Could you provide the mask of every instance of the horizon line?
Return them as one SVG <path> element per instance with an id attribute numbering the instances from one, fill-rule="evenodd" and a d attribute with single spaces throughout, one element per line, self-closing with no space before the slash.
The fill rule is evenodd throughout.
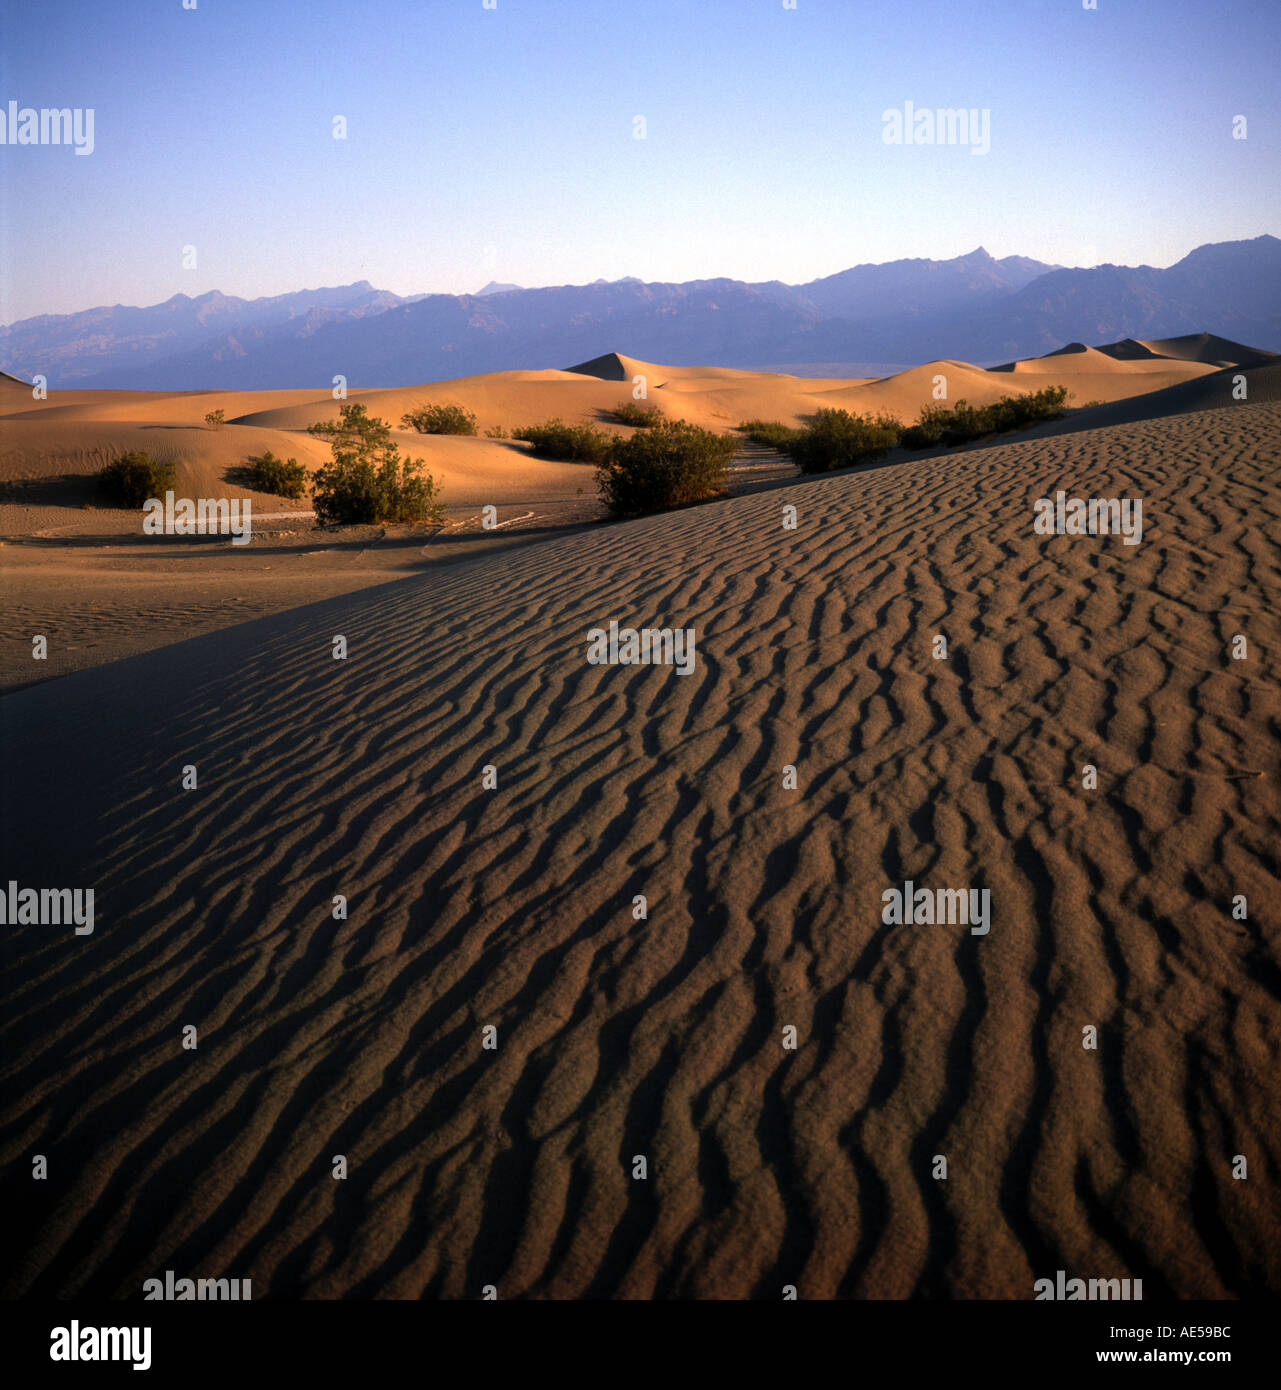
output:
<path id="1" fill-rule="evenodd" d="M 1195 251 L 1207 247 L 1279 238 L 1268 231 L 1252 237 L 1239 237 L 1199 243 L 1162 267 L 1144 261 L 1134 266 L 1106 260 L 1089 266 L 1040 261 L 1038 257 L 1015 252 L 1001 257 L 994 256 L 981 244 L 970 251 L 950 257 L 901 257 L 885 261 L 863 261 L 805 281 L 767 280 L 747 280 L 725 275 L 701 276 L 683 280 L 646 279 L 633 275 L 624 275 L 611 280 L 601 276 L 591 281 L 536 285 L 518 285 L 507 293 L 613 285 L 632 281 L 647 285 L 687 285 L 723 280 L 747 286 L 781 284 L 791 288 L 800 288 L 853 270 L 915 261 L 945 264 L 970 258 L 982 252 L 997 264 L 1009 259 L 1032 260 L 1047 267 L 1046 273 L 1057 270 L 1140 269 L 1169 270 Z M 67 318 L 97 310 L 131 309 L 146 310 L 184 299 L 192 303 L 216 294 L 248 304 L 295 295 L 350 288 L 364 283 L 376 292 L 393 294 L 402 301 L 435 297 L 462 298 L 482 298 L 479 290 L 468 291 L 430 290 L 399 293 L 362 277 L 356 280 L 327 285 L 308 286 L 249 297 L 214 287 L 194 296 L 180 291 L 148 304 L 116 302 L 91 304 L 76 310 L 32 314 L 18 319 L 0 322 L 0 329 L 7 329 L 41 318 Z M 492 275 L 486 284 L 506 283 Z"/>

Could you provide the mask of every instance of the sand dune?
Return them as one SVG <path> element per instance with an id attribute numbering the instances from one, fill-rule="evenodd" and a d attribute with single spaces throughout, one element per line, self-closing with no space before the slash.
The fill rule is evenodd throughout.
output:
<path id="1" fill-rule="evenodd" d="M 89 505 L 100 509 L 84 522 L 97 526 L 109 515 L 92 477 L 110 460 L 128 451 L 142 451 L 177 466 L 175 488 L 180 496 L 253 497 L 256 513 L 297 510 L 298 502 L 251 491 L 241 475 L 248 458 L 269 450 L 283 458 L 298 458 L 312 473 L 331 458 L 328 444 L 305 433 L 305 424 L 338 415 L 338 407 L 327 394 L 319 404 L 316 393 L 306 393 L 308 404 L 293 403 L 251 413 L 214 431 L 202 421 L 215 396 L 200 396 L 196 407 L 166 399 L 154 404 L 78 403 L 39 412 L 12 414 L 0 421 L 0 482 L 8 505 L 0 505 L 0 531 L 23 532 L 58 525 L 67 509 Z M 404 454 L 424 459 L 454 509 L 576 495 L 580 488 L 592 491 L 591 468 L 530 458 L 527 446 L 478 438 L 424 437 L 412 431 L 395 430 Z M 119 525 L 138 530 L 137 513 L 115 513 Z M 257 423 L 281 416 L 300 421 L 294 428 Z M 370 410 L 386 406 L 375 400 Z"/>
<path id="2" fill-rule="evenodd" d="M 993 369 L 993 375 L 1002 376 L 1014 390 L 1034 390 L 1047 385 L 1066 385 L 1069 389 L 1069 404 L 1078 407 L 1094 402 L 1110 402 L 1168 388 L 1214 372 L 1218 367 L 1208 363 L 1153 354 L 1141 356 L 1115 356 L 1104 350 L 1073 344 L 1045 357 L 1024 360 Z"/>
<path id="3" fill-rule="evenodd" d="M 702 380 L 751 382 L 761 376 L 770 374 L 742 368 L 727 368 L 716 366 L 677 366 L 657 364 L 617 353 L 611 353 L 567 369 L 571 373 L 591 376 L 610 381 L 619 381 L 630 385 L 637 376 L 644 376 L 647 381 L 661 384 L 668 381 L 683 382 Z"/>
<path id="4" fill-rule="evenodd" d="M 0 627 L 0 688 L 12 688 L 259 615 L 438 565 L 483 543 L 503 549 L 600 516 L 592 467 L 534 459 L 525 445 L 508 440 L 428 436 L 396 430 L 405 453 L 426 460 L 448 507 L 447 536 L 430 539 L 372 529 L 307 539 L 295 515 L 309 504 L 253 493 L 256 542 L 232 558 L 212 546 L 167 545 L 141 536 L 138 513 L 106 508 L 92 477 L 107 459 L 138 449 L 175 462 L 178 495 L 249 497 L 242 465 L 264 450 L 299 459 L 313 472 L 329 459 L 328 447 L 305 432 L 311 422 L 337 416 L 338 404 L 325 389 L 250 392 L 57 392 L 37 403 L 27 386 L 0 378 L 0 544 L 5 550 L 8 621 Z M 668 413 L 723 431 L 750 417 L 800 423 L 823 406 L 888 413 L 909 421 L 933 398 L 938 377 L 946 378 L 949 399 L 984 403 L 1010 391 L 1064 381 L 1080 399 L 1121 397 L 1021 437 L 1044 437 L 1176 411 L 1230 404 L 1232 377 L 1198 360 L 1224 353 L 1272 364 L 1274 356 L 1204 335 L 1159 344 L 1189 359 L 1157 358 L 1152 347 L 1132 342 L 1053 355 L 1010 371 L 986 371 L 967 363 L 943 359 L 875 380 L 820 379 L 713 367 L 668 366 L 613 354 L 573 368 L 515 371 L 418 387 L 353 393 L 373 412 L 397 425 L 404 412 L 429 401 L 460 401 L 476 412 L 482 429 L 514 427 L 558 415 L 626 435 L 611 415 L 636 375 L 650 383 L 650 400 Z M 762 459 L 747 445 L 732 471 L 735 488 L 768 484 L 790 469 L 783 459 Z M 1245 367 L 1253 400 L 1273 399 L 1275 372 Z M 479 537 L 482 507 L 496 506 L 504 534 Z M 54 636 L 47 664 L 31 662 L 31 633 Z M 228 417 L 222 430 L 207 429 L 203 417 L 219 407 Z M 1054 367 L 1078 357 L 1093 367 L 1087 374 Z M 1173 388 L 1157 389 L 1171 366 L 1183 374 Z M 1099 363 L 1111 374 L 1100 387 Z"/>
<path id="5" fill-rule="evenodd" d="M 1215 366 L 1236 365 L 1247 367 L 1266 365 L 1278 361 L 1278 354 L 1254 349 L 1209 333 L 1156 340 L 1145 340 L 1143 345 L 1154 353 L 1165 357 L 1211 364 Z"/>
<path id="6" fill-rule="evenodd" d="M 0 415 L 8 421 L 97 419 L 113 422 L 138 422 L 180 424 L 204 428 L 205 414 L 221 408 L 229 422 L 251 410 L 262 411 L 332 399 L 329 391 L 303 390 L 248 392 L 137 392 L 86 390 L 52 393 L 44 403 L 32 403 L 29 391 L 21 404 L 6 397 L 0 397 Z"/>
<path id="7" fill-rule="evenodd" d="M 835 1295 L 1025 1298 L 1054 1269 L 1143 1279 L 1146 1299 L 1281 1292 L 1275 1218 L 1281 1149 L 1281 942 L 1265 908 L 1281 887 L 1276 731 L 1281 720 L 1281 405 L 1256 402 L 829 478 L 550 542 L 233 628 L 3 698 L 5 859 L 26 883 L 96 886 L 96 932 L 9 927 L 10 1005 L 0 1025 L 5 1104 L 0 1131 L 14 1262 L 6 1293 L 139 1297 L 142 1281 L 169 1268 L 253 1279 L 254 1298 L 414 1296 L 613 1297 Z M 1056 489 L 1144 499 L 1144 542 L 1034 536 L 1032 500 Z M 697 672 L 587 665 L 586 631 L 610 619 L 696 628 Z M 904 881 L 992 890 L 992 931 L 883 925 L 880 892 Z M 45 1153 L 59 1182 L 30 1183 L 31 1153 Z M 1250 635 L 1248 664 L 1226 655 L 1236 632 Z M 1098 765 L 1098 791 L 1081 789 L 1083 763 Z M 1235 893 L 1249 896 L 1246 923 L 1228 914 Z M 198 790 L 179 789 L 184 764 L 199 768 Z M 931 659 L 933 634 L 950 638 L 948 660 Z"/>
<path id="8" fill-rule="evenodd" d="M 68 501 L 96 500 L 92 475 L 112 459 L 128 451 L 142 450 L 159 460 L 179 464 L 178 485 L 185 496 L 244 496 L 248 491 L 235 481 L 235 471 L 243 467 L 248 456 L 270 449 L 299 457 L 312 468 L 331 457 L 327 445 L 303 433 L 282 437 L 279 432 L 256 428 L 211 430 L 201 425 L 183 425 L 93 418 L 57 416 L 47 421 L 27 417 L 9 418 L 0 425 L 0 481 L 8 483 L 70 476 L 83 479 L 83 486 Z M 282 500 L 261 496 L 263 508 L 285 505 Z"/>
<path id="9" fill-rule="evenodd" d="M 1163 359 L 1140 362 L 1118 360 L 1087 348 L 1079 361 L 1073 353 L 1012 364 L 1010 369 L 988 370 L 953 360 L 930 362 L 887 378 L 858 380 L 810 378 L 721 367 L 660 365 L 613 353 L 564 371 L 504 372 L 417 387 L 352 393 L 374 413 L 397 422 L 410 409 L 429 403 L 456 402 L 475 412 L 482 425 L 511 429 L 554 416 L 618 429 L 609 416 L 614 406 L 631 398 L 631 383 L 639 376 L 646 382 L 647 402 L 670 415 L 713 429 L 730 430 L 746 419 L 776 419 L 795 426 L 819 408 L 836 407 L 859 411 L 886 411 L 909 423 L 933 400 L 936 377 L 947 378 L 948 397 L 985 405 L 1014 390 L 1033 390 L 1057 380 L 1069 385 L 1078 404 L 1090 398 L 1112 400 L 1146 392 L 1216 370 L 1207 364 Z M 326 395 L 244 413 L 236 423 L 299 431 L 317 420 L 337 417 L 338 404 Z M 1023 381 L 1025 375 L 1045 380 Z"/>
<path id="10" fill-rule="evenodd" d="M 776 419 L 797 427 L 821 407 L 889 413 L 907 423 L 936 398 L 936 382 L 944 377 L 948 399 L 985 405 L 1010 392 L 1061 383 L 1070 387 L 1073 404 L 1124 399 L 1215 373 L 1208 356 L 1231 351 L 1235 360 L 1272 360 L 1238 344 L 1204 335 L 1167 342 L 1170 353 L 1157 356 L 1158 344 L 1095 350 L 1076 343 L 1056 354 L 987 370 L 959 361 L 935 361 L 880 379 L 852 380 L 809 378 L 721 367 L 660 365 L 613 353 L 575 367 L 503 372 L 409 388 L 357 391 L 349 396 L 397 428 L 406 412 L 430 403 L 455 402 L 474 412 L 482 430 L 511 430 L 557 416 L 623 434 L 631 432 L 612 419 L 612 409 L 632 397 L 631 384 L 638 376 L 646 381 L 648 402 L 670 416 L 724 432 L 746 419 Z M 341 403 L 325 389 L 161 393 L 101 391 L 55 392 L 41 402 L 11 377 L 0 384 L 0 532 L 26 533 L 59 525 L 58 509 L 97 505 L 90 477 L 108 459 L 128 450 L 143 450 L 178 465 L 176 488 L 183 496 L 248 495 L 237 473 L 250 455 L 269 449 L 282 457 L 296 457 L 312 471 L 329 458 L 327 446 L 305 433 L 310 424 L 337 417 Z M 532 459 L 524 445 L 483 437 L 447 438 L 397 431 L 404 450 L 425 460 L 451 506 L 463 508 L 569 498 L 591 491 L 590 470 Z M 222 408 L 228 423 L 219 431 L 205 427 L 204 416 Z M 260 495 L 255 506 L 266 513 L 294 506 Z"/>
<path id="11" fill-rule="evenodd" d="M 1272 402 L 1281 400 L 1281 362 L 1261 366 L 1219 369 L 1153 392 L 1098 405 L 1056 421 L 1050 421 L 1027 432 L 1024 438 L 1035 439 L 1118 424 L 1128 424 L 1179 414 L 1224 408 L 1243 402 L 1235 394 L 1238 380 L 1244 379 L 1246 395 L 1244 402 Z"/>
<path id="12" fill-rule="evenodd" d="M 941 377 L 945 380 L 947 402 L 966 398 L 972 405 L 990 404 L 1011 391 L 1010 382 L 1005 378 L 966 363 L 949 360 L 938 360 L 852 390 L 830 389 L 824 392 L 824 404 L 861 412 L 887 412 L 906 424 L 915 421 L 924 405 L 940 403 L 934 394 L 934 382 Z"/>

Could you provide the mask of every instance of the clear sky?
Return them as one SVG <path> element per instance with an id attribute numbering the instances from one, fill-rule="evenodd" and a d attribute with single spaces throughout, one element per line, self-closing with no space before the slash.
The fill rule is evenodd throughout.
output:
<path id="1" fill-rule="evenodd" d="M 176 0 L 6 2 L 0 46 L 0 105 L 94 108 L 94 153 L 41 145 L 0 147 L 0 321 L 116 303 L 145 304 L 213 289 L 248 297 L 365 279 L 398 293 L 473 291 L 490 279 L 542 286 L 621 277 L 808 280 L 862 262 L 987 250 L 1068 264 L 1170 264 L 1200 243 L 1281 233 L 1281 3 L 1277 0 L 1100 0 L 1093 12 L 1076 0 L 796 0 L 586 0 L 413 0 L 200 0 L 192 11 Z M 990 109 L 991 152 L 884 144 L 882 113 L 911 99 L 917 107 Z M 1249 118 L 1247 140 L 1230 138 L 1238 114 Z M 346 116 L 348 139 L 333 139 L 334 116 Z M 196 268 L 182 267 L 186 245 L 196 246 Z M 646 118 L 646 139 L 634 139 L 634 117 Z"/>

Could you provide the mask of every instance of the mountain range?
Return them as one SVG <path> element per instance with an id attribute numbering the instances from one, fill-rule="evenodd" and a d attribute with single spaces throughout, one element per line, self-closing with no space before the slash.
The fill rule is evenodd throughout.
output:
<path id="1" fill-rule="evenodd" d="M 0 368 L 26 380 L 42 373 L 51 388 L 242 389 L 328 385 L 340 374 L 352 388 L 405 385 L 514 368 L 561 367 L 617 348 L 651 361 L 736 367 L 843 362 L 910 364 L 947 357 L 983 364 L 1044 354 L 1071 340 L 1147 339 L 1205 331 L 1267 349 L 1281 349 L 1281 239 L 1267 235 L 1198 247 L 1172 266 L 1065 268 L 1018 256 L 995 259 L 982 248 L 949 260 L 914 259 L 859 266 L 803 284 L 750 283 L 726 278 L 655 284 L 634 278 L 576 286 L 529 288 L 491 282 L 476 294 L 399 296 L 362 282 L 247 301 L 215 291 L 193 298 L 180 294 L 150 308 L 111 306 L 65 315 L 43 315 L 0 327 Z"/>

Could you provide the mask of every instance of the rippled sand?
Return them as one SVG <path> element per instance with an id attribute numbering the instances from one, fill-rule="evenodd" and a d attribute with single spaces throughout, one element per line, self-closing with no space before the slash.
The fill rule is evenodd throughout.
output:
<path id="1" fill-rule="evenodd" d="M 10 998 L 0 1029 L 6 1241 L 23 1252 L 4 1292 L 133 1296 L 155 1274 L 251 1276 L 255 1298 L 414 1296 L 668 1297 L 915 1296 L 1028 1298 L 1043 1274 L 1142 1278 L 1147 1299 L 1281 1292 L 1281 947 L 1276 918 L 1281 838 L 1281 405 L 1265 402 L 1124 424 L 843 475 L 547 542 L 276 615 L 3 697 L 5 878 L 97 889 L 97 928 L 6 927 Z M 1033 535 L 1032 501 L 1055 491 L 1144 499 L 1143 543 Z M 697 672 L 588 665 L 586 631 L 609 621 L 697 630 Z M 991 889 L 992 930 L 882 924 L 881 892 L 905 881 Z M 31 1182 L 32 1154 L 48 1156 L 49 1179 Z"/>

